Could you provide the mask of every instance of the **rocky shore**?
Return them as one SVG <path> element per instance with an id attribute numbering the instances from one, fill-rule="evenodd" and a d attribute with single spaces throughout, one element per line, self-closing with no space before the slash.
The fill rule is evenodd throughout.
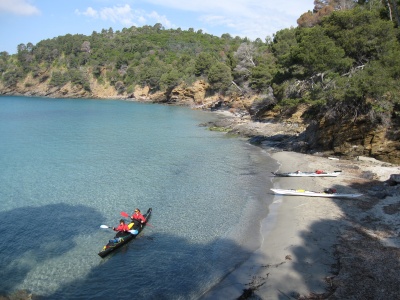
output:
<path id="1" fill-rule="evenodd" d="M 400 235 L 400 184 L 396 175 L 400 173 L 400 166 L 365 157 L 357 157 L 353 159 L 329 159 L 324 153 L 304 154 L 286 151 L 294 137 L 299 133 L 299 129 L 284 124 L 256 123 L 245 118 L 224 112 L 221 118 L 209 126 L 247 137 L 250 141 L 263 147 L 281 164 L 280 171 L 289 172 L 294 170 L 311 171 L 322 168 L 327 171 L 342 170 L 342 174 L 336 178 L 281 178 L 275 177 L 271 179 L 276 187 L 291 189 L 304 189 L 322 192 L 326 188 L 335 188 L 338 192 L 363 193 L 362 197 L 354 200 L 288 196 L 274 196 L 274 201 L 270 208 L 271 212 L 262 225 L 263 244 L 253 256 L 204 297 L 205 299 L 396 299 L 400 294 Z"/>

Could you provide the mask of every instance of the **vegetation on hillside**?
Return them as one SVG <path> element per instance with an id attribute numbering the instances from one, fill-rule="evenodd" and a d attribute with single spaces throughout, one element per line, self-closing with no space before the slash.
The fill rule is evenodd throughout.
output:
<path id="1" fill-rule="evenodd" d="M 314 10 L 300 16 L 297 28 L 289 28 L 279 31 L 271 38 L 251 40 L 224 34 L 220 37 L 193 30 L 166 29 L 161 25 L 125 28 L 121 31 L 114 32 L 112 28 L 87 35 L 66 35 L 42 41 L 35 45 L 31 43 L 18 45 L 18 53 L 12 56 L 5 52 L 0 53 L 0 79 L 4 87 L 12 87 L 21 82 L 29 75 L 42 81 L 48 80 L 51 86 L 60 87 L 70 82 L 90 92 L 89 78 L 94 78 L 101 84 L 112 84 L 120 94 L 132 93 L 136 85 L 149 86 L 152 91 L 170 91 L 179 84 L 189 85 L 198 79 L 203 79 L 210 84 L 209 93 L 240 96 L 259 95 L 255 107 L 254 118 L 261 118 L 264 112 L 272 109 L 284 113 L 303 103 L 310 107 L 305 116 L 309 118 L 324 117 L 328 120 L 346 119 L 351 120 L 363 118 L 374 124 L 389 126 L 400 117 L 400 88 L 399 83 L 400 72 L 399 15 L 399 0 L 316 0 Z"/>

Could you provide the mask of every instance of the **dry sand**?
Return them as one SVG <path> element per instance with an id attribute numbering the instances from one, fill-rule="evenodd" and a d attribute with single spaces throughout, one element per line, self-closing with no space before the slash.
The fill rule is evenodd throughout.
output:
<path id="1" fill-rule="evenodd" d="M 271 195 L 274 199 L 269 215 L 262 223 L 261 232 L 263 239 L 261 247 L 244 263 L 240 267 L 230 274 L 214 289 L 206 295 L 203 299 L 394 299 L 400 295 L 400 212 L 399 187 L 385 185 L 391 174 L 400 174 L 400 167 L 367 158 L 360 158 L 354 161 L 344 160 L 333 160 L 320 156 L 281 151 L 271 153 L 272 158 L 281 163 L 280 171 L 287 172 L 298 170 L 305 171 L 313 171 L 319 169 L 329 172 L 343 170 L 339 177 L 299 177 L 295 178 L 275 177 L 271 179 L 276 188 L 322 191 L 326 188 L 334 188 L 339 192 L 349 193 L 358 192 L 365 193 L 364 197 L 353 199 L 338 199 L 314 197 Z"/>

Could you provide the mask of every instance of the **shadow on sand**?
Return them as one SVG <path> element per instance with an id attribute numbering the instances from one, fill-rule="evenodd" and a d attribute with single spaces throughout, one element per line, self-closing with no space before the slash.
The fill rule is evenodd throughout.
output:
<path id="1" fill-rule="evenodd" d="M 384 236 L 393 236 L 391 229 L 379 215 L 375 215 L 376 209 L 384 211 L 385 207 L 384 201 L 386 197 L 392 196 L 391 188 L 379 181 L 372 180 L 367 183 L 353 183 L 350 187 L 366 194 L 362 197 L 354 199 L 331 199 L 342 211 L 342 218 L 338 220 L 321 220 L 313 223 L 307 231 L 301 231 L 302 245 L 291 248 L 293 255 L 293 267 L 301 275 L 306 269 L 316 268 L 312 276 L 326 281 L 326 291 L 322 293 L 313 291 L 314 282 L 304 277 L 304 281 L 310 283 L 308 287 L 311 294 L 300 297 L 296 290 L 281 295 L 283 299 L 331 299 L 330 297 L 337 299 L 396 299 L 400 292 L 399 278 L 400 270 L 400 252 L 398 248 L 384 245 L 383 240 L 373 233 L 378 232 Z M 324 268 L 318 269 L 317 264 L 326 263 L 330 266 L 330 272 L 324 272 Z M 340 185 L 333 185 L 329 188 L 340 190 L 348 188 Z M 337 241 L 333 247 L 330 243 L 325 241 L 332 237 Z M 400 211 L 400 206 L 397 206 L 397 216 Z"/>

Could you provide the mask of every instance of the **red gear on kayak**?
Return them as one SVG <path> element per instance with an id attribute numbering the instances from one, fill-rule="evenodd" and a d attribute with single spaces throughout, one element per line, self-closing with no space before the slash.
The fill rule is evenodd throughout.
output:
<path id="1" fill-rule="evenodd" d="M 130 230 L 127 224 L 126 225 L 124 220 L 120 220 L 120 223 L 118 227 L 117 228 L 113 227 L 113 230 L 122 232 L 124 231 L 128 231 Z"/>
<path id="2" fill-rule="evenodd" d="M 132 220 L 137 220 L 142 222 L 140 223 L 144 223 L 146 220 L 144 216 L 143 216 L 138 208 L 137 207 L 131 217 Z"/>

